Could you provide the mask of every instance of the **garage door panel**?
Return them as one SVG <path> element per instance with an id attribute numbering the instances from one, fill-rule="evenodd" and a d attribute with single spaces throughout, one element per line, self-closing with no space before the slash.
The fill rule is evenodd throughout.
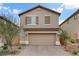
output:
<path id="1" fill-rule="evenodd" d="M 29 33 L 29 38 L 28 38 L 31 45 L 53 45 L 55 43 L 56 35 L 57 34 L 43 34 L 43 33 L 41 34 L 37 33 L 39 34 L 35 34 L 31 33 L 30 35 Z"/>

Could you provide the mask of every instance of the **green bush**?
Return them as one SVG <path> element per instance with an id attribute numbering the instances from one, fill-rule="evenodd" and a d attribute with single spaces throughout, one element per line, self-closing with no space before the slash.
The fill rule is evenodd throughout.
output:
<path id="1" fill-rule="evenodd" d="M 69 42 L 71 39 L 71 37 L 67 31 L 65 30 L 60 29 L 59 33 L 60 39 L 61 46 L 62 45 L 66 45 L 68 41 Z"/>
<path id="2" fill-rule="evenodd" d="M 78 52 L 77 51 L 73 51 L 72 54 L 77 55 Z"/>
<path id="3" fill-rule="evenodd" d="M 76 39 L 71 39 L 70 42 L 72 43 L 76 43 Z"/>
<path id="4" fill-rule="evenodd" d="M 10 54 L 9 50 L 5 49 L 7 50 L 2 49 L 4 50 L 0 50 L 0 56 L 5 55 L 6 55 Z"/>
<path id="5" fill-rule="evenodd" d="M 5 45 L 1 47 L 5 50 L 8 49 L 8 45 L 7 44 L 3 44 Z"/>

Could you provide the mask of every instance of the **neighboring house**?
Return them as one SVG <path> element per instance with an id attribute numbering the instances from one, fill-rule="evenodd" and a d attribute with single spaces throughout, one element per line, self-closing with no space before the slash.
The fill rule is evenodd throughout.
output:
<path id="1" fill-rule="evenodd" d="M 23 29 L 21 36 L 22 34 L 22 38 L 20 42 L 23 43 L 25 43 L 31 45 L 55 45 L 57 41 L 58 43 L 59 41 L 58 35 L 59 27 L 59 23 L 58 25 L 60 13 L 47 8 L 39 5 L 40 6 L 37 6 L 31 9 L 26 11 L 19 14 L 21 22 L 21 27 L 22 25 Z"/>
<path id="2" fill-rule="evenodd" d="M 62 28 L 64 30 L 68 31 L 69 35 L 73 38 L 71 39 L 79 39 L 79 10 L 78 10 L 75 12 L 63 22 L 60 24 L 60 28 Z"/>
<path id="3" fill-rule="evenodd" d="M 13 24 L 14 27 L 15 25 L 18 29 L 20 27 L 18 26 L 12 22 L 7 19 L 6 17 L 0 16 L 0 22 L 3 22 L 4 24 L 9 23 Z M 19 37 L 18 36 L 20 35 L 17 35 L 16 38 L 15 37 L 12 43 L 13 45 L 17 45 L 19 42 Z M 3 41 L 2 43 L 3 40 L 1 36 L 0 39 L 0 46 L 3 45 Z"/>

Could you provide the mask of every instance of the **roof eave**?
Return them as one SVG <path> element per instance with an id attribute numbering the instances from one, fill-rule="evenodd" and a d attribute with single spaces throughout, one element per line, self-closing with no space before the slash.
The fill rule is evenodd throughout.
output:
<path id="1" fill-rule="evenodd" d="M 69 17 L 58 26 L 61 26 L 72 17 L 79 12 L 79 9 L 76 11 Z"/>
<path id="2" fill-rule="evenodd" d="M 58 12 L 45 7 L 39 5 L 35 7 L 23 12 L 18 15 L 21 16 L 23 14 L 35 9 L 41 7 L 39 8 L 43 8 L 47 10 L 55 13 L 59 15 L 60 15 L 62 14 Z"/>

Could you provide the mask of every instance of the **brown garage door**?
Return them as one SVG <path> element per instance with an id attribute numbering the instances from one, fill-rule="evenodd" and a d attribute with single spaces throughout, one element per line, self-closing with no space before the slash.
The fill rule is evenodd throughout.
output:
<path id="1" fill-rule="evenodd" d="M 40 34 L 36 34 L 30 33 L 32 34 L 29 34 L 28 40 L 29 38 L 30 45 L 54 45 L 56 40 L 56 34 L 42 34 L 44 33 Z"/>

